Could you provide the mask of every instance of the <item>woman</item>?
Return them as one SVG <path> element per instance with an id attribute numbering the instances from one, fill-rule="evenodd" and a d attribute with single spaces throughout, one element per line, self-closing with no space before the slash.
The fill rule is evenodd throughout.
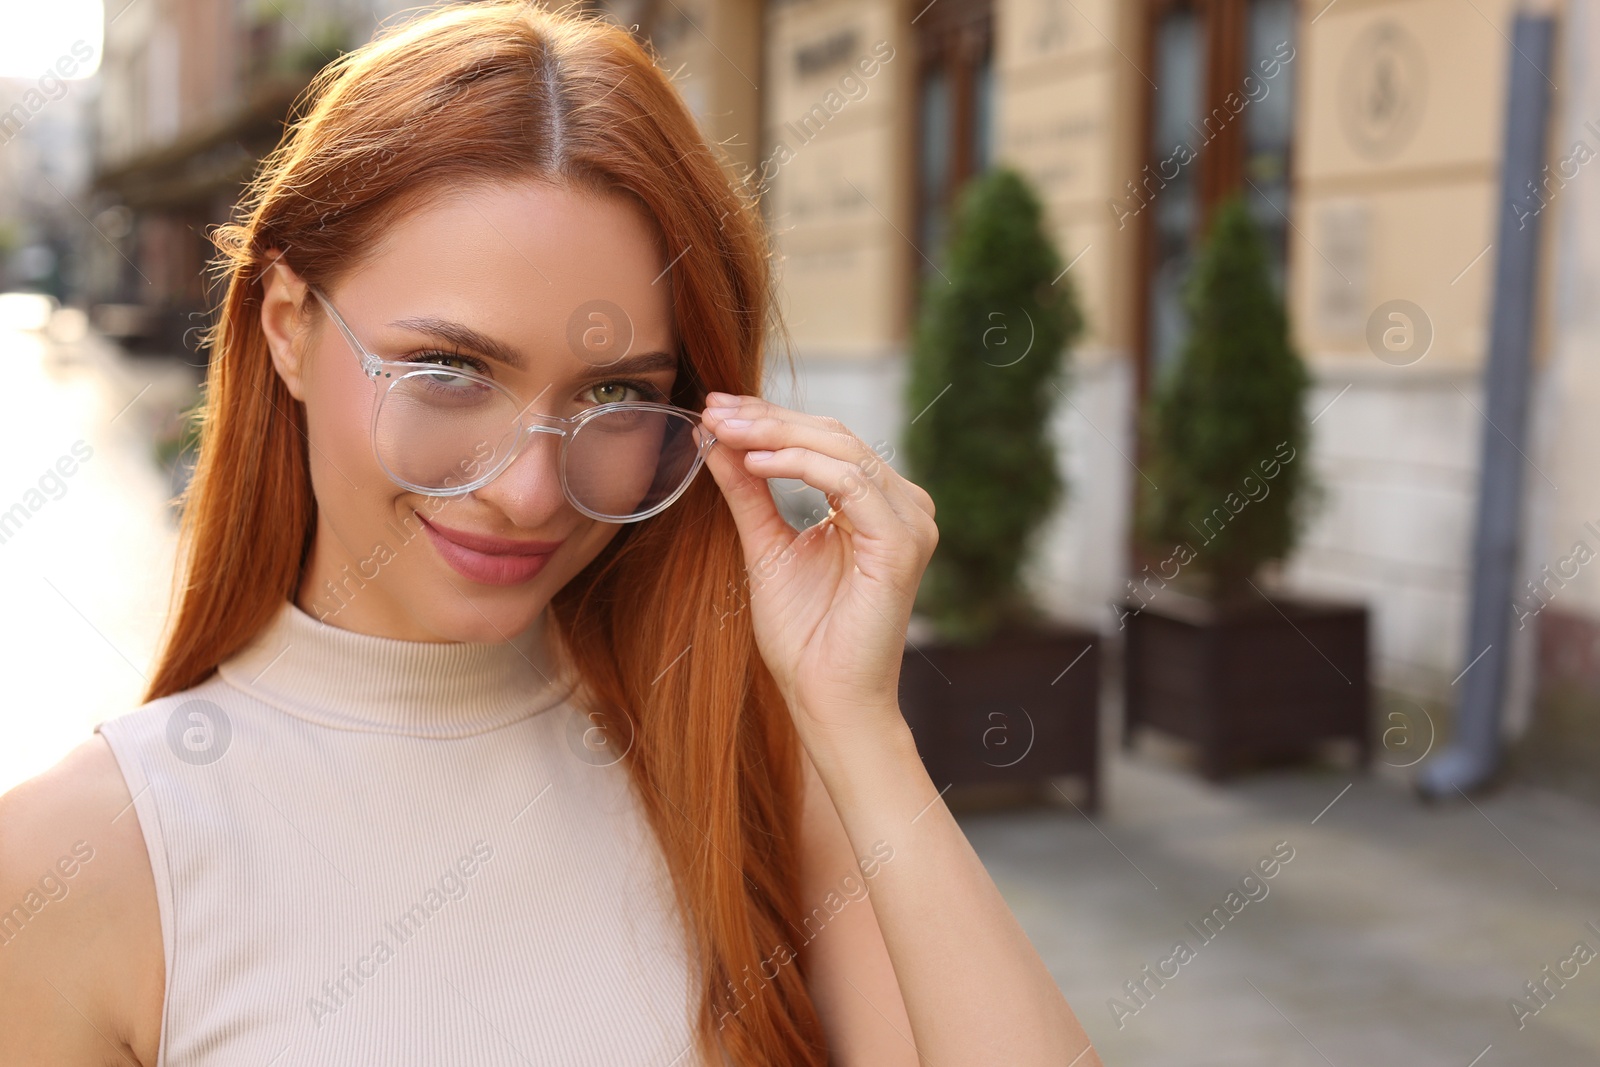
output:
<path id="1" fill-rule="evenodd" d="M 201 457 L 184 505 L 185 575 L 145 705 L 111 720 L 59 765 L 0 801 L 0 901 L 18 901 L 0 953 L 0 1061 L 69 1064 L 419 1063 L 1098 1064 L 1085 1035 L 925 774 L 897 705 L 898 666 L 913 594 L 936 541 L 932 501 L 839 424 L 759 400 L 770 298 L 766 248 L 754 206 L 737 194 L 667 79 L 625 32 L 601 22 L 492 2 L 447 8 L 389 32 L 320 75 L 310 109 L 260 171 L 239 220 L 218 233 L 228 290 L 213 335 Z M 831 519 L 797 534 L 776 509 L 765 478 L 799 478 L 830 495 Z"/>

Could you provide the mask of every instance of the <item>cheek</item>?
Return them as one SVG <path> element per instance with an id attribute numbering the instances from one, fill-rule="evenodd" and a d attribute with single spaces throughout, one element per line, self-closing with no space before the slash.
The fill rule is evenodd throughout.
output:
<path id="1" fill-rule="evenodd" d="M 371 382 L 356 369 L 332 365 L 327 353 L 318 352 L 308 374 L 305 406 L 308 424 L 309 458 L 314 480 L 319 490 L 325 485 L 335 493 L 385 493 L 390 489 L 398 490 L 382 471 L 373 454 L 370 435 L 375 390 Z"/>
<path id="2" fill-rule="evenodd" d="M 306 405 L 309 467 L 320 516 L 349 550 L 369 551 L 375 535 L 391 515 L 392 501 L 404 491 L 389 479 L 374 457 L 370 436 L 375 387 L 358 369 L 332 365 L 326 354 L 320 351 L 307 376 Z"/>
<path id="3" fill-rule="evenodd" d="M 540 574 L 538 581 L 552 591 L 559 589 L 581 572 L 596 559 L 612 540 L 623 532 L 625 526 L 586 519 L 578 526 L 548 567 Z"/>

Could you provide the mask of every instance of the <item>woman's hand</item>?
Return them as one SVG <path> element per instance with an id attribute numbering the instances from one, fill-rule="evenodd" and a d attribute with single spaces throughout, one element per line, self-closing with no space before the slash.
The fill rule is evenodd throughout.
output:
<path id="1" fill-rule="evenodd" d="M 742 541 L 748 576 L 748 604 L 759 649 L 783 692 L 799 732 L 857 856 L 881 843 L 894 849 L 875 877 L 870 899 L 913 1034 L 900 1035 L 920 1061 L 942 1064 L 999 1063 L 1101 1067 L 1085 1032 L 928 776 L 899 710 L 897 690 L 906 629 L 917 587 L 938 540 L 930 494 L 896 474 L 870 448 L 834 420 L 798 413 L 759 399 L 712 393 L 703 422 L 719 441 L 706 460 L 730 504 Z M 797 478 L 826 493 L 853 529 L 828 521 L 797 533 L 779 513 L 765 479 L 776 477 Z"/>
<path id="2" fill-rule="evenodd" d="M 873 449 L 835 420 L 793 411 L 756 397 L 710 393 L 703 422 L 718 440 L 705 461 L 728 501 L 741 536 L 747 572 L 747 600 L 758 648 L 786 698 L 804 742 L 840 740 L 861 728 L 902 727 L 897 698 L 900 667 L 914 595 L 938 540 L 931 495 L 895 472 Z M 765 479 L 795 477 L 824 492 L 848 522 L 826 521 L 797 532 L 779 512 Z"/>

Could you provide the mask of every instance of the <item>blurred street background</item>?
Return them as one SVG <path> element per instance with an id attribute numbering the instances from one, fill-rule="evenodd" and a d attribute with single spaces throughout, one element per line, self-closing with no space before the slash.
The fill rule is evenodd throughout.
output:
<path id="1" fill-rule="evenodd" d="M 1084 321 L 1046 427 L 1067 490 L 1030 543 L 1023 583 L 1046 616 L 1082 635 L 1093 658 L 1052 666 L 1044 679 L 1089 679 L 1069 713 L 1089 724 L 1088 766 L 1025 787 L 975 768 L 991 736 L 952 756 L 921 726 L 930 767 L 977 848 L 1109 1065 L 1593 1065 L 1600 1057 L 1600 793 L 1600 566 L 1600 326 L 1600 2 L 1576 0 L 616 0 L 586 4 L 645 37 L 771 222 L 797 378 L 774 377 L 776 399 L 841 420 L 905 471 L 907 429 L 941 403 L 907 404 L 926 303 L 963 281 L 947 252 L 963 190 L 1000 167 L 1016 169 L 1038 200 L 1060 270 L 1040 288 L 1071 292 Z M 199 340 L 212 306 L 207 229 L 224 220 L 317 69 L 403 13 L 393 0 L 0 0 L 0 367 L 0 604 L 7 693 L 0 700 L 0 792 L 45 770 L 105 719 L 136 707 L 169 607 L 179 510 L 208 357 Z M 1288 643 L 1310 665 L 1290 670 L 1315 693 L 1354 694 L 1355 729 L 1216 763 L 1229 707 L 1260 695 L 1208 696 L 1207 663 L 1264 679 L 1284 654 L 1156 643 L 1210 615 L 1177 609 L 1166 549 L 1139 532 L 1138 503 L 1157 461 L 1142 427 L 1190 350 L 1189 286 L 1218 212 L 1235 197 L 1248 209 L 1308 387 L 1296 403 L 1316 495 L 1289 553 L 1252 572 Z M 1288 605 L 1297 600 L 1360 615 L 1349 661 Z M 937 637 L 914 630 L 906 662 L 933 661 Z"/>

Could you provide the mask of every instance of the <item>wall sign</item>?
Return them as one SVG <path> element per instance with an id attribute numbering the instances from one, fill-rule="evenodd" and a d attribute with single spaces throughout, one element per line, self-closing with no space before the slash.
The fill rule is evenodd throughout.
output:
<path id="1" fill-rule="evenodd" d="M 1409 143 L 1422 118 L 1426 100 L 1426 56 L 1416 37 L 1396 22 L 1384 20 L 1371 25 L 1357 35 L 1346 53 L 1340 80 L 1340 106 L 1342 125 L 1347 138 L 1358 153 L 1374 161 L 1392 158 Z"/>

